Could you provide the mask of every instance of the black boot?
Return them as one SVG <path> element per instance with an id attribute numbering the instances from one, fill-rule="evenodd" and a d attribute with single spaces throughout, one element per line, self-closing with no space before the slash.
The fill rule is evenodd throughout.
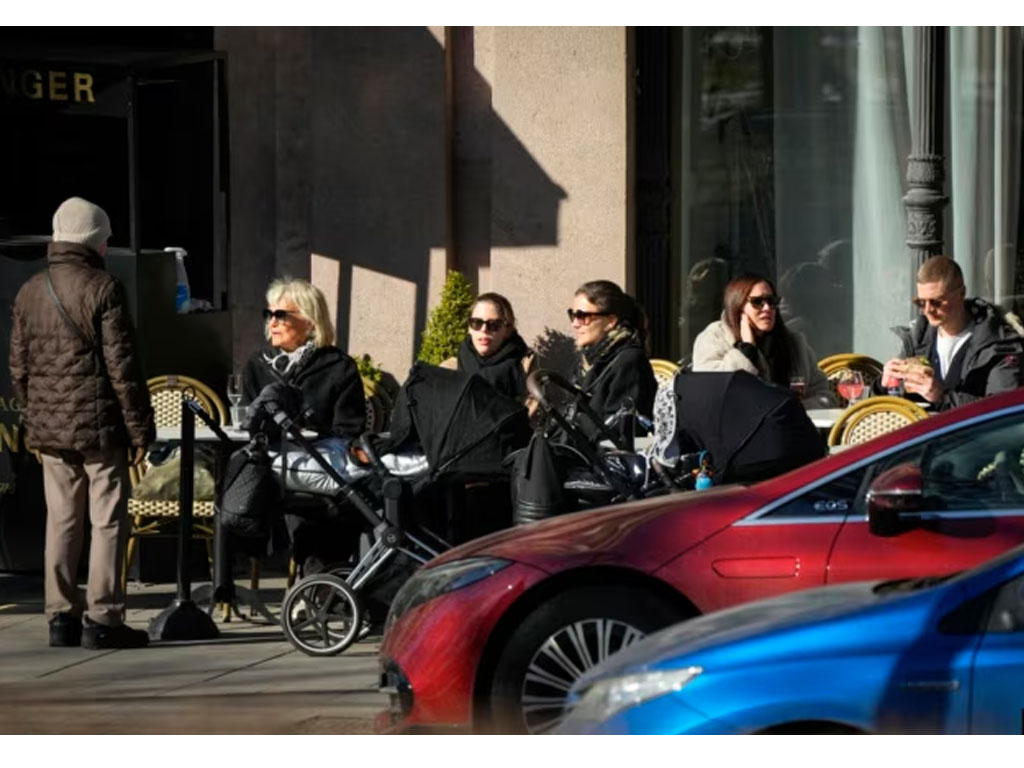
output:
<path id="1" fill-rule="evenodd" d="M 122 624 L 111 626 L 95 623 L 86 617 L 81 640 L 82 647 L 90 649 L 122 649 L 147 647 L 149 638 L 145 630 L 134 629 Z"/>
<path id="2" fill-rule="evenodd" d="M 81 618 L 64 611 L 55 615 L 49 622 L 49 647 L 77 647 L 81 644 L 83 631 Z"/>

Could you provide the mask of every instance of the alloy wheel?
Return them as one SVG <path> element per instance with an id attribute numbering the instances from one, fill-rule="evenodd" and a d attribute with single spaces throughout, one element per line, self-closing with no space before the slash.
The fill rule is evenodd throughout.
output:
<path id="1" fill-rule="evenodd" d="M 547 638 L 531 659 L 523 683 L 520 701 L 523 719 L 527 732 L 534 734 L 543 733 L 555 727 L 565 715 L 568 694 L 571 687 L 582 675 L 613 654 L 644 638 L 646 633 L 627 623 L 607 618 L 595 618 L 579 621 L 562 627 Z"/>

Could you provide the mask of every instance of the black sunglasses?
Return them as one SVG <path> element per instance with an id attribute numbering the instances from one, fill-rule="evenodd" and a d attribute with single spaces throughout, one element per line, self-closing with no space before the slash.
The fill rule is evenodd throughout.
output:
<path id="1" fill-rule="evenodd" d="M 271 319 L 275 319 L 279 321 L 284 321 L 296 313 L 280 309 L 276 310 L 264 309 L 262 313 L 264 320 L 269 322 Z"/>
<path id="2" fill-rule="evenodd" d="M 762 296 L 757 296 L 749 297 L 748 301 L 756 309 L 761 309 L 766 304 L 771 308 L 775 308 L 780 304 L 781 298 L 775 295 L 764 295 Z"/>
<path id="3" fill-rule="evenodd" d="M 505 324 L 502 319 L 495 319 L 487 320 L 475 317 L 468 318 L 468 327 L 475 331 L 480 331 L 485 325 L 489 332 L 494 333 L 501 329 Z"/>
<path id="4" fill-rule="evenodd" d="M 609 316 L 611 312 L 591 312 L 580 310 L 570 309 L 567 312 L 570 323 L 574 321 L 578 321 L 584 324 L 588 324 L 593 317 L 598 316 Z"/>

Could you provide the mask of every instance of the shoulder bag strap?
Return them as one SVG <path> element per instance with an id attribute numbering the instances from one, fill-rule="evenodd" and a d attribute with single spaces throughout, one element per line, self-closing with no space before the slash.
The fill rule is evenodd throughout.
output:
<path id="1" fill-rule="evenodd" d="M 49 294 L 63 319 L 68 326 L 84 344 L 94 351 L 99 349 L 95 340 L 90 339 L 80 327 L 72 320 L 56 293 L 49 268 L 47 268 L 46 277 L 47 286 Z"/>

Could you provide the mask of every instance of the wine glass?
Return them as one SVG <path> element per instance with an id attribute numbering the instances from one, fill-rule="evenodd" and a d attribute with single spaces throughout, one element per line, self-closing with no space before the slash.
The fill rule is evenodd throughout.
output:
<path id="1" fill-rule="evenodd" d="M 848 405 L 852 405 L 857 400 L 861 397 L 864 391 L 864 382 L 862 374 L 858 371 L 852 370 L 845 370 L 840 376 L 837 388 L 838 393 L 847 400 Z"/>
<path id="2" fill-rule="evenodd" d="M 242 411 L 240 404 L 243 394 L 242 383 L 242 375 L 235 373 L 228 375 L 226 393 L 231 405 L 231 421 L 233 426 L 238 427 L 242 421 L 241 417 Z"/>

